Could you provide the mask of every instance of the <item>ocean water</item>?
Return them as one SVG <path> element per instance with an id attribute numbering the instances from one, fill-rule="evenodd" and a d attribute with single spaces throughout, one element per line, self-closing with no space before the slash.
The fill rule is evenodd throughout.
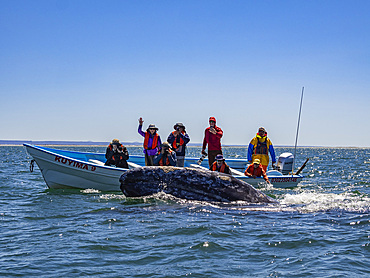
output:
<path id="1" fill-rule="evenodd" d="M 28 170 L 30 158 L 23 147 L 9 147 L 1 146 L 0 154 L 0 277 L 370 277 L 370 148 L 297 148 L 297 168 L 309 157 L 309 162 L 303 173 L 307 178 L 295 189 L 261 188 L 263 192 L 277 199 L 280 204 L 268 205 L 253 205 L 240 202 L 224 204 L 188 201 L 161 194 L 144 198 L 126 198 L 121 194 L 109 194 L 93 190 L 48 190 L 37 165 L 32 173 Z M 246 148 L 225 147 L 224 156 L 232 158 L 246 158 Z M 64 149 L 105 152 L 105 147 L 59 147 Z M 189 156 L 198 157 L 201 149 L 194 147 L 188 149 Z M 141 154 L 141 147 L 128 147 L 130 154 Z M 276 153 L 293 152 L 292 148 L 276 148 Z"/>

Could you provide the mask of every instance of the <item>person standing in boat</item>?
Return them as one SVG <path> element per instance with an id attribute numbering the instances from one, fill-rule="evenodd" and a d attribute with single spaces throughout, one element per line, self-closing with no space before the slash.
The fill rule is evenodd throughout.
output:
<path id="1" fill-rule="evenodd" d="M 154 158 L 154 165 L 157 166 L 176 166 L 176 164 L 177 160 L 175 151 L 172 150 L 170 145 L 168 142 L 164 142 L 161 146 L 161 150 L 159 154 Z"/>
<path id="2" fill-rule="evenodd" d="M 190 141 L 190 137 L 189 136 L 186 132 L 185 130 L 185 126 L 181 123 L 176 123 L 174 126 L 174 131 L 170 133 L 170 134 L 167 139 L 167 142 L 171 145 L 173 150 L 175 150 L 176 154 L 177 161 L 176 164 L 177 167 L 184 167 L 186 144 Z"/>
<path id="3" fill-rule="evenodd" d="M 159 151 L 161 147 L 161 139 L 157 132 L 159 130 L 158 129 L 154 124 L 150 124 L 145 132 L 142 131 L 142 126 L 144 121 L 143 121 L 141 117 L 140 116 L 139 122 L 138 133 L 142 136 L 144 137 L 144 143 L 143 143 L 145 158 L 145 165 L 148 166 L 154 166 L 154 161 L 153 161 L 155 156 Z"/>
<path id="4" fill-rule="evenodd" d="M 267 133 L 264 127 L 259 127 L 258 132 L 255 137 L 251 140 L 249 145 L 248 150 L 247 158 L 250 164 L 251 163 L 256 159 L 259 159 L 262 166 L 265 171 L 267 171 L 267 167 L 269 163 L 269 157 L 268 153 L 270 153 L 272 161 L 272 166 L 274 169 L 276 161 L 274 148 L 272 143 L 270 139 L 267 137 Z"/>
<path id="5" fill-rule="evenodd" d="M 270 183 L 265 171 L 260 163 L 260 160 L 258 159 L 254 159 L 253 164 L 250 164 L 247 168 L 244 174 L 249 177 L 256 178 L 256 177 L 260 177 L 262 176 L 267 183 Z"/>
<path id="6" fill-rule="evenodd" d="M 223 173 L 232 175 L 229 167 L 226 163 L 224 157 L 223 159 L 223 155 L 219 154 L 218 154 L 215 159 L 216 159 L 215 163 L 214 161 L 210 168 L 211 171 L 217 171 Z"/>
<path id="7" fill-rule="evenodd" d="M 113 139 L 112 141 L 107 148 L 106 151 L 105 157 L 107 160 L 105 164 L 107 166 L 109 166 L 113 165 L 119 168 L 129 168 L 128 165 L 127 161 L 129 158 L 129 156 L 127 148 L 120 143 L 118 139 Z"/>
<path id="8" fill-rule="evenodd" d="M 222 154 L 221 141 L 222 135 L 223 137 L 223 132 L 221 128 L 217 126 L 216 125 L 216 121 L 215 117 L 210 117 L 209 120 L 209 124 L 210 126 L 205 129 L 205 134 L 203 142 L 202 153 L 202 155 L 207 155 L 205 151 L 208 143 L 208 157 L 209 166 L 210 168 L 215 160 L 215 158 L 218 154 Z"/>

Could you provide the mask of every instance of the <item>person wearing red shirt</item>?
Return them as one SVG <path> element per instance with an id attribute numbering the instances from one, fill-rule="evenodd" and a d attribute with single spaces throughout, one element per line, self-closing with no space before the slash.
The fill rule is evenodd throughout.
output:
<path id="1" fill-rule="evenodd" d="M 208 158 L 209 166 L 210 168 L 215 160 L 215 158 L 218 154 L 222 154 L 221 141 L 222 135 L 223 137 L 223 132 L 221 128 L 217 126 L 216 125 L 216 121 L 215 117 L 210 117 L 209 120 L 209 124 L 210 126 L 205 129 L 205 134 L 203 142 L 202 153 L 202 154 L 206 155 L 205 149 L 206 149 L 208 143 Z"/>

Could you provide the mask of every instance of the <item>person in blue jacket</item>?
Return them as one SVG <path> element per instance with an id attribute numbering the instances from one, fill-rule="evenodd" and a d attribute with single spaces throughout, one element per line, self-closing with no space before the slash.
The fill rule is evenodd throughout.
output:
<path id="1" fill-rule="evenodd" d="M 265 171 L 267 171 L 267 169 L 269 162 L 269 154 L 267 153 L 270 153 L 272 161 L 272 167 L 274 168 L 276 161 L 275 153 L 273 145 L 271 141 L 267 136 L 267 133 L 264 127 L 259 127 L 258 132 L 255 137 L 251 140 L 249 144 L 247 158 L 250 164 L 251 163 L 256 159 L 259 159 L 262 166 Z"/>
<path id="2" fill-rule="evenodd" d="M 176 123 L 174 126 L 174 131 L 170 133 L 170 134 L 167 139 L 167 141 L 171 146 L 171 147 L 176 153 L 177 162 L 176 165 L 178 167 L 184 167 L 185 156 L 186 146 L 190 140 L 190 138 L 188 134 L 187 134 L 185 130 L 185 126 L 181 123 Z"/>
<path id="3" fill-rule="evenodd" d="M 176 166 L 176 153 L 173 151 L 172 150 L 170 145 L 168 142 L 164 142 L 161 146 L 161 150 L 160 153 L 155 156 L 154 161 L 154 165 L 157 166 Z"/>

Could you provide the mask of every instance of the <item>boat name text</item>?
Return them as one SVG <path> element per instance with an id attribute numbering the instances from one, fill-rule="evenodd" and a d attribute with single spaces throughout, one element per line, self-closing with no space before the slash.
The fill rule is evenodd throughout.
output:
<path id="1" fill-rule="evenodd" d="M 55 161 L 72 166 L 77 168 L 93 171 L 97 170 L 96 169 L 96 167 L 91 165 L 89 165 L 65 158 L 59 157 L 60 156 L 55 156 Z"/>

